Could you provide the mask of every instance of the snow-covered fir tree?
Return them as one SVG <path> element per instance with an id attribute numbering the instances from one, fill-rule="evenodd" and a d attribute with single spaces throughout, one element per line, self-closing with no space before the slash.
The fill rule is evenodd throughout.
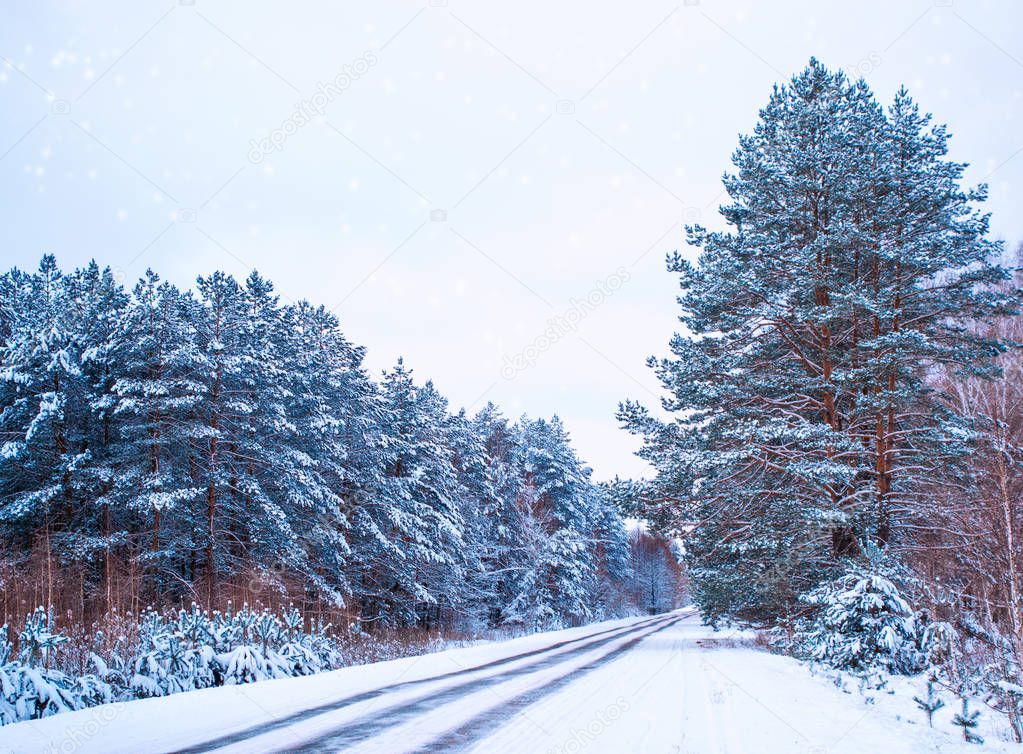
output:
<path id="1" fill-rule="evenodd" d="M 940 363 L 976 375 L 988 375 L 1001 345 L 966 325 L 1009 311 L 1008 297 L 994 286 L 1007 272 L 991 263 L 1001 247 L 987 239 L 987 216 L 976 209 L 986 191 L 960 187 L 964 166 L 946 158 L 948 133 L 920 112 L 904 89 L 885 110 L 866 86 L 812 60 L 805 70 L 774 90 L 753 132 L 741 137 L 724 183 L 731 201 L 720 209 L 729 230 L 714 232 L 700 226 L 688 227 L 688 243 L 701 250 L 695 264 L 676 252 L 669 269 L 680 275 L 683 331 L 671 340 L 672 357 L 651 362 L 668 393 L 664 406 L 675 418 L 664 423 L 633 402 L 619 412 L 628 429 L 645 437 L 641 454 L 659 470 L 650 499 L 671 501 L 672 529 L 685 530 L 695 597 L 711 620 L 721 615 L 766 620 L 799 608 L 798 598 L 837 570 L 842 559 L 859 557 L 867 544 L 883 548 L 907 538 L 905 512 L 923 504 L 924 482 L 963 459 L 968 431 L 944 408 L 925 378 Z"/>

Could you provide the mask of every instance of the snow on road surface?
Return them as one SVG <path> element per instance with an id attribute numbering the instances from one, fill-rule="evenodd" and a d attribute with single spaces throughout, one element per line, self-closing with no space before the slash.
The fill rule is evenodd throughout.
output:
<path id="1" fill-rule="evenodd" d="M 957 730 L 939 719 L 930 730 L 908 696 L 890 697 L 882 693 L 869 705 L 857 692 L 847 693 L 793 660 L 755 649 L 740 635 L 712 631 L 689 609 L 661 616 L 621 620 L 332 672 L 312 677 L 278 680 L 111 705 L 0 728 L 0 751 L 75 753 L 215 752 L 220 753 L 291 751 L 386 753 L 403 752 L 513 752 L 552 754 L 662 752 L 666 754 L 886 752 L 891 753 L 979 751 L 957 737 Z M 1015 750 L 987 729 L 988 751 Z"/>

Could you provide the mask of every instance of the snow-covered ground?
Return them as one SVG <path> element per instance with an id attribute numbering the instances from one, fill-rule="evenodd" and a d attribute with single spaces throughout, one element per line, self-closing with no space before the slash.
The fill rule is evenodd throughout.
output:
<path id="1" fill-rule="evenodd" d="M 875 693 L 871 704 L 853 688 L 850 694 L 795 661 L 753 648 L 742 634 L 710 631 L 690 609 L 663 616 L 621 620 L 304 677 L 199 691 L 166 698 L 117 704 L 0 728 L 0 750 L 5 752 L 130 753 L 177 751 L 258 752 L 270 751 L 435 752 L 465 751 L 576 754 L 583 752 L 664 752 L 668 754 L 785 753 L 1017 751 L 1017 747 L 999 740 L 1000 724 L 989 711 L 982 718 L 980 731 L 989 741 L 983 748 L 966 744 L 949 722 L 955 706 L 949 697 L 931 729 L 913 703 L 909 685 L 897 685 L 897 694 Z"/>

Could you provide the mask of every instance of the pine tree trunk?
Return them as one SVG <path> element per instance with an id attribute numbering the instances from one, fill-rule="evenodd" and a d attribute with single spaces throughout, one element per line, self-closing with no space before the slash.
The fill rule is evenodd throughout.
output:
<path id="1" fill-rule="evenodd" d="M 217 509 L 217 496 L 216 483 L 218 443 L 217 433 L 219 426 L 219 419 L 216 406 L 218 388 L 216 384 L 213 393 L 214 410 L 211 416 L 210 426 L 213 431 L 209 446 L 209 456 L 210 476 L 207 489 L 206 502 L 206 552 L 205 550 L 207 589 L 207 605 L 209 609 L 213 609 L 217 578 L 215 558 L 216 536 L 215 522 Z"/>
<path id="2" fill-rule="evenodd" d="M 110 539 L 111 520 L 110 519 L 110 505 L 104 504 L 102 517 L 103 519 L 102 528 L 105 548 L 104 569 L 105 592 L 106 598 L 106 610 L 108 614 L 112 611 L 112 586 L 113 572 L 111 556 Z"/>

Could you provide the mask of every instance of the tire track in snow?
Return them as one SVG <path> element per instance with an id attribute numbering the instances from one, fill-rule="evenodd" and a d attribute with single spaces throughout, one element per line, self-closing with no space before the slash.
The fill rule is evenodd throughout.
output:
<path id="1" fill-rule="evenodd" d="M 642 635 L 626 643 L 631 647 L 641 639 L 686 617 L 673 615 L 666 617 L 660 617 L 637 624 L 592 634 L 586 638 L 558 644 L 574 643 L 605 634 L 614 632 L 614 636 L 608 636 L 597 641 L 591 641 L 563 652 L 550 653 L 556 645 L 524 655 L 548 654 L 521 667 L 458 684 L 415 699 L 376 711 L 371 719 L 346 723 L 324 734 L 298 741 L 278 751 L 337 752 L 381 734 L 420 715 L 474 693 L 518 677 L 554 667 L 572 658 L 629 635 L 641 633 Z M 601 662 L 611 655 L 621 654 L 617 649 L 595 660 Z M 651 626 L 656 626 L 655 630 L 642 633 Z M 431 749 L 431 751 L 444 751 L 444 749 Z"/>
<path id="2" fill-rule="evenodd" d="M 689 616 L 679 616 L 631 639 L 607 653 L 543 685 L 520 694 L 466 721 L 456 728 L 435 739 L 419 749 L 414 750 L 413 754 L 439 754 L 466 750 L 497 730 L 509 720 L 527 707 L 561 690 L 566 686 L 623 655 L 650 636 L 664 630 Z"/>
<path id="3" fill-rule="evenodd" d="M 664 617 L 657 617 L 624 627 L 620 626 L 565 640 L 539 648 L 501 658 L 478 665 L 425 678 L 391 684 L 349 696 L 263 723 L 192 746 L 175 750 L 172 754 L 202 754 L 247 741 L 258 736 L 292 726 L 323 714 L 341 710 L 346 707 L 383 696 L 387 694 L 495 668 L 514 662 L 551 653 L 564 648 L 587 642 L 586 648 L 604 643 L 628 632 L 652 625 Z M 601 642 L 592 642 L 592 639 L 614 634 Z"/>

